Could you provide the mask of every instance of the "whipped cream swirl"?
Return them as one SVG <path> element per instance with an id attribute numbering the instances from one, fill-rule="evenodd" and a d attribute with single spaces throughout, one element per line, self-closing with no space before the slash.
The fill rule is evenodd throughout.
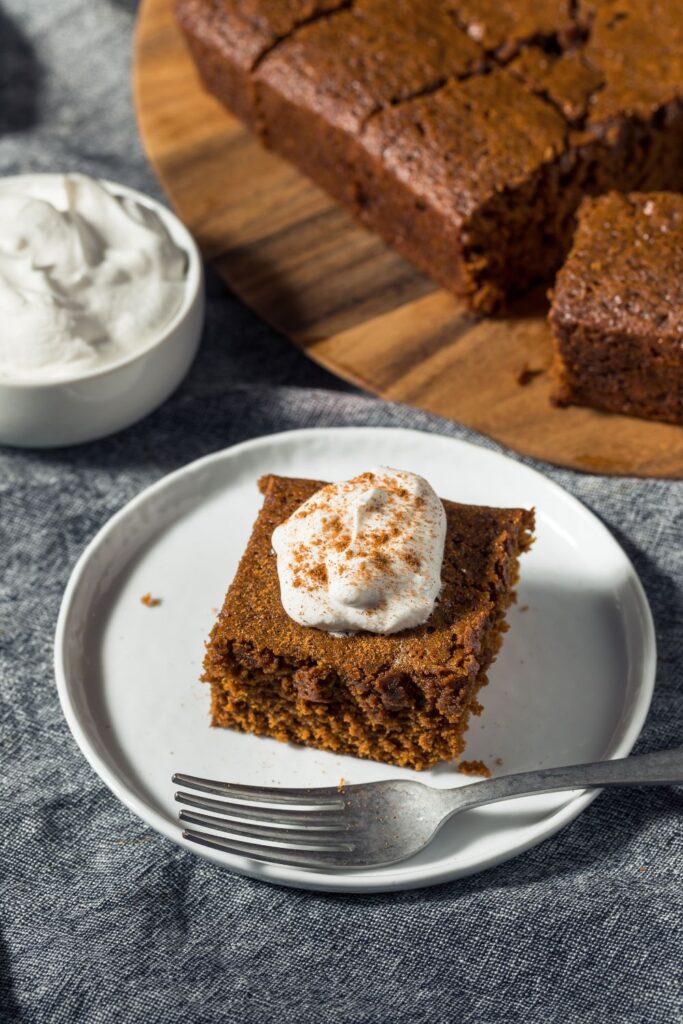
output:
<path id="1" fill-rule="evenodd" d="M 388 635 L 423 623 L 429 618 L 441 588 L 441 574 L 446 532 L 446 518 L 443 504 L 426 480 L 415 474 L 379 466 L 346 482 L 324 486 L 273 531 L 272 544 L 276 554 L 282 604 L 289 617 L 303 625 L 338 633 L 364 631 Z"/>
<path id="2" fill-rule="evenodd" d="M 81 174 L 20 177 L 0 182 L 0 379 L 31 383 L 62 380 L 105 368 L 149 346 L 179 308 L 186 288 L 186 255 L 173 241 L 157 213 L 130 198 L 114 196 L 102 183 Z"/>

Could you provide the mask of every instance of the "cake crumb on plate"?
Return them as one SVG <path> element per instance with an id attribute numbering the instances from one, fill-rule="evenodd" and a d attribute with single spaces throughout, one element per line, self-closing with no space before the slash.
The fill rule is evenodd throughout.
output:
<path id="1" fill-rule="evenodd" d="M 458 768 L 459 772 L 467 775 L 478 776 L 489 778 L 491 777 L 491 771 L 483 761 L 479 760 L 472 760 L 468 761 L 463 761 L 459 763 Z"/>

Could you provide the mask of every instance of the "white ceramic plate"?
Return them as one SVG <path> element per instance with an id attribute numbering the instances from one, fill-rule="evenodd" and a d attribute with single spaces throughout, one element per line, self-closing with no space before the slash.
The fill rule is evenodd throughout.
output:
<path id="1" fill-rule="evenodd" d="M 181 837 L 171 776 L 174 771 L 244 783 L 292 786 L 336 785 L 341 777 L 352 783 L 395 777 L 414 778 L 438 786 L 460 786 L 472 781 L 447 764 L 423 774 L 208 727 L 209 688 L 199 683 L 204 642 L 245 545 L 261 501 L 255 481 L 266 472 L 333 480 L 348 478 L 376 463 L 421 472 L 443 497 L 469 503 L 537 507 L 537 543 L 523 559 L 517 606 L 510 613 L 511 628 L 483 694 L 484 714 L 470 725 L 465 758 L 483 760 L 498 774 L 628 754 L 640 731 L 652 696 L 656 657 L 652 620 L 644 592 L 628 558 L 600 521 L 573 497 L 535 471 L 500 454 L 456 440 L 399 429 L 341 428 L 294 431 L 254 440 L 203 458 L 148 488 L 111 519 L 90 544 L 76 566 L 64 596 L 56 634 L 56 679 L 65 716 L 86 758 L 117 797 L 156 830 L 199 855 L 244 874 L 305 888 L 351 891 L 382 891 L 439 883 L 500 863 L 551 835 L 578 815 L 596 794 L 583 792 L 520 799 L 463 814 L 452 820 L 424 852 L 399 865 L 354 872 L 315 872 L 268 865 L 187 844 Z M 147 591 L 163 599 L 160 606 L 148 609 L 139 600 Z"/>

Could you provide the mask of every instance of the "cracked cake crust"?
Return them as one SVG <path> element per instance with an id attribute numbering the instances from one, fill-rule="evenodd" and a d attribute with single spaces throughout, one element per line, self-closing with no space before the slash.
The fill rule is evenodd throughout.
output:
<path id="1" fill-rule="evenodd" d="M 267 145 L 291 161 L 420 268 L 475 309 L 486 312 L 538 281 L 548 280 L 559 267 L 572 239 L 575 212 L 583 196 L 609 191 L 683 189 L 683 7 L 662 0 L 334 0 L 177 0 L 177 15 L 205 85 L 252 128 Z"/>

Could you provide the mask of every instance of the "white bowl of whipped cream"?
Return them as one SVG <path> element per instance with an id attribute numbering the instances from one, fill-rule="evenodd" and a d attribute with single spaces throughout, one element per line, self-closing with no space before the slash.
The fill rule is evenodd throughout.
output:
<path id="1" fill-rule="evenodd" d="M 195 242 L 180 221 L 160 203 L 129 187 L 77 174 L 30 174 L 0 178 L 0 443 L 25 447 L 51 447 L 74 444 L 102 437 L 127 427 L 160 405 L 182 381 L 197 351 L 204 319 L 203 265 Z"/>

